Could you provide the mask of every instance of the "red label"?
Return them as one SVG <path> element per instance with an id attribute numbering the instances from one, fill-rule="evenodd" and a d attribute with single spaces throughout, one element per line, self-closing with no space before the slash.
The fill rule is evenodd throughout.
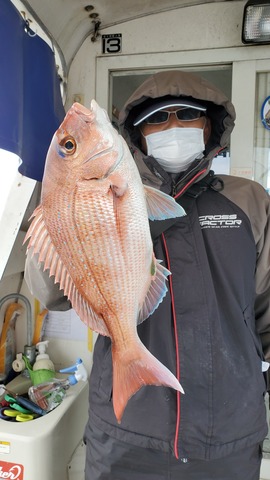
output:
<path id="1" fill-rule="evenodd" d="M 24 469 L 23 465 L 14 463 L 0 461 L 0 479 L 19 480 L 23 480 L 23 477 Z"/>

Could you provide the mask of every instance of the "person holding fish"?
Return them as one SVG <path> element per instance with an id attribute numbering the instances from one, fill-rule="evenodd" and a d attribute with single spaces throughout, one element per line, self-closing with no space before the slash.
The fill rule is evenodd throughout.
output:
<path id="1" fill-rule="evenodd" d="M 76 103 L 72 106 L 54 137 L 48 152 L 42 187 L 41 203 L 35 212 L 27 236 L 29 240 L 25 276 L 30 289 L 43 305 L 52 310 L 75 309 L 82 320 L 99 333 L 95 346 L 89 393 L 89 420 L 85 430 L 86 453 L 85 480 L 259 480 L 263 441 L 267 433 L 267 427 L 264 397 L 267 390 L 266 377 L 270 359 L 270 264 L 269 197 L 261 185 L 248 179 L 216 174 L 210 169 L 213 158 L 228 145 L 235 118 L 234 107 L 224 94 L 206 80 L 191 73 L 179 71 L 163 71 L 150 76 L 128 99 L 119 116 L 120 137 L 104 112 L 93 100 L 90 110 Z"/>

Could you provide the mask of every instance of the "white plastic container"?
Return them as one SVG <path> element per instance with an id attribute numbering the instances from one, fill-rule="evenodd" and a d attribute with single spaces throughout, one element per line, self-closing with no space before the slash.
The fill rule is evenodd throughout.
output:
<path id="1" fill-rule="evenodd" d="M 46 340 L 36 344 L 36 347 L 38 351 L 38 353 L 36 357 L 36 360 L 33 366 L 33 370 L 35 371 L 40 370 L 49 370 L 53 371 L 55 370 L 53 362 L 50 360 L 49 356 L 46 352 L 48 345 L 48 340 Z"/>
<path id="2" fill-rule="evenodd" d="M 24 423 L 10 422 L 0 419 L 0 478 L 16 478 L 16 480 L 69 480 L 70 463 L 77 449 L 82 443 L 84 428 L 87 421 L 88 407 L 88 382 L 79 382 L 69 389 L 63 402 L 55 410 L 40 418 Z M 27 392 L 30 385 L 29 379 L 25 378 L 21 375 L 7 385 L 10 390 L 20 394 Z"/>

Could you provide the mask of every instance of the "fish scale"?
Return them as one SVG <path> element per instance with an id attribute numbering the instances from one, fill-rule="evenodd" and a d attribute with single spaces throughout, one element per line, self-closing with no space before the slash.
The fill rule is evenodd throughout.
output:
<path id="1" fill-rule="evenodd" d="M 170 273 L 154 256 L 148 220 L 160 220 L 181 216 L 186 213 L 171 197 L 157 190 L 143 185 L 137 167 L 124 140 L 112 126 L 105 111 L 93 100 L 90 110 L 76 103 L 71 107 L 62 124 L 55 133 L 48 151 L 42 185 L 41 202 L 34 212 L 25 241 L 29 239 L 27 253 L 31 250 L 39 255 L 39 259 L 68 297 L 80 318 L 91 328 L 101 334 L 110 336 L 112 344 L 113 382 L 112 402 L 117 421 L 121 422 L 128 399 L 145 385 L 167 386 L 183 392 L 179 380 L 146 349 L 137 335 L 137 324 L 145 320 L 160 304 L 167 292 L 167 277 Z"/>

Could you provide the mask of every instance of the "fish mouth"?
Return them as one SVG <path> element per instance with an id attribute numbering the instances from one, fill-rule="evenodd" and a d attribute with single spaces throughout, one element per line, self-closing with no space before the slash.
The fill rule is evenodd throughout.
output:
<path id="1" fill-rule="evenodd" d="M 76 114 L 80 116 L 82 120 L 86 123 L 92 123 L 95 116 L 94 112 L 90 110 L 90 111 L 85 107 L 82 105 L 78 103 L 74 103 L 71 108 Z"/>

